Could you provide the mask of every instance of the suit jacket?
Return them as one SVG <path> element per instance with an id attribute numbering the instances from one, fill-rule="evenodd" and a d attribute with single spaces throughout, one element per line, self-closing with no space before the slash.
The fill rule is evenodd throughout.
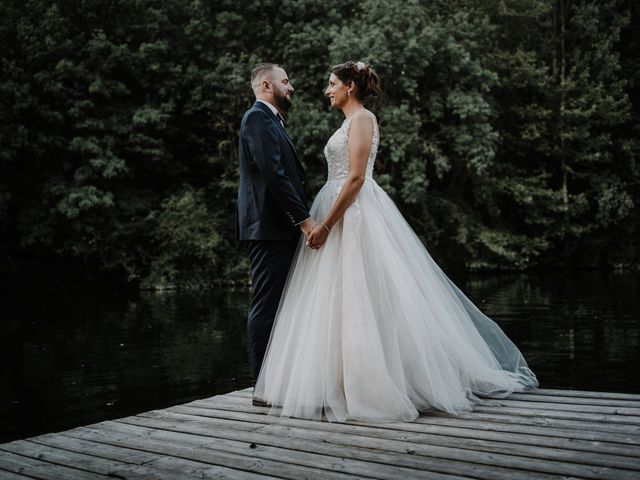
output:
<path id="1" fill-rule="evenodd" d="M 240 126 L 239 157 L 240 179 L 236 215 L 237 239 L 242 240 L 298 240 L 301 230 L 296 225 L 309 217 L 309 211 L 306 204 L 306 180 L 303 169 L 294 147 L 283 126 L 267 105 L 257 101 L 244 115 Z"/>

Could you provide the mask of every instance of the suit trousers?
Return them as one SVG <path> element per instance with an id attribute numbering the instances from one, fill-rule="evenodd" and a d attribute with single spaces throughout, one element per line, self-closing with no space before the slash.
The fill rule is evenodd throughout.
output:
<path id="1" fill-rule="evenodd" d="M 249 256 L 251 264 L 252 296 L 247 319 L 247 339 L 250 364 L 253 378 L 252 385 L 256 382 L 260 371 L 281 297 L 298 242 L 283 240 L 254 240 L 249 242 Z"/>

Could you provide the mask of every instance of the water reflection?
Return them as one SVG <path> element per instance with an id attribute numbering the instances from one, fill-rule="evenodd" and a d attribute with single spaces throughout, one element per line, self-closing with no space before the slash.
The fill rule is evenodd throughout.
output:
<path id="1" fill-rule="evenodd" d="M 2 440 L 83 424 L 183 402 L 204 396 L 245 387 L 249 376 L 244 343 L 244 313 L 248 293 L 244 291 L 152 294 L 148 293 L 132 296 L 92 293 L 52 295 L 4 295 L 3 302 L 6 316 L 2 324 L 2 342 L 3 368 L 0 375 L 0 399 Z"/>
<path id="2" fill-rule="evenodd" d="M 250 376 L 245 347 L 245 315 L 249 294 L 245 289 L 201 292 L 119 294 L 108 293 L 2 294 L 3 318 L 0 328 L 1 365 L 0 374 L 0 442 L 163 407 L 248 386 Z M 591 273 L 536 274 L 453 276 L 454 280 L 480 308 L 498 323 L 521 349 L 544 388 L 574 388 L 592 390 L 639 392 L 640 322 L 639 284 L 635 275 Z"/>
<path id="3" fill-rule="evenodd" d="M 467 280 L 466 287 L 472 297 L 491 318 L 498 322 L 525 354 L 526 359 L 541 381 L 542 388 L 561 388 L 629 392 L 640 392 L 640 369 L 637 365 L 640 354 L 640 283 L 634 274 L 611 274 L 599 272 L 583 272 L 537 275 L 517 275 L 482 277 Z"/>

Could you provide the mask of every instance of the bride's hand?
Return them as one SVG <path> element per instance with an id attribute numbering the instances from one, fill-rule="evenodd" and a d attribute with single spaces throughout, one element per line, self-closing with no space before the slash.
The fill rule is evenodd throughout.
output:
<path id="1" fill-rule="evenodd" d="M 319 224 L 314 227 L 307 239 L 307 244 L 310 248 L 315 249 L 319 249 L 326 241 L 328 237 L 328 230 L 321 224 Z"/>

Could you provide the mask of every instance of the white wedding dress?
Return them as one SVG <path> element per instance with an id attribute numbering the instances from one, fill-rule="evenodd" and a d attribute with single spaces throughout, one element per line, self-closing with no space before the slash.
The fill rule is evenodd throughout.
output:
<path id="1" fill-rule="evenodd" d="M 281 300 L 261 370 L 253 394 L 274 406 L 268 412 L 275 415 L 319 419 L 325 414 L 328 421 L 354 420 L 374 422 L 413 421 L 421 411 L 433 408 L 453 413 L 471 410 L 474 403 L 481 401 L 476 395 L 505 397 L 513 392 L 538 387 L 538 382 L 522 355 L 497 324 L 480 312 L 440 269 L 389 197 L 372 177 L 379 137 L 376 124 L 364 184 L 355 201 L 332 229 L 324 246 L 316 251 L 306 247 L 301 237 Z M 348 141 L 350 118 L 328 140 L 325 150 L 328 166 L 328 180 L 317 195 L 310 212 L 314 219 L 324 219 L 332 207 L 348 174 Z"/>

